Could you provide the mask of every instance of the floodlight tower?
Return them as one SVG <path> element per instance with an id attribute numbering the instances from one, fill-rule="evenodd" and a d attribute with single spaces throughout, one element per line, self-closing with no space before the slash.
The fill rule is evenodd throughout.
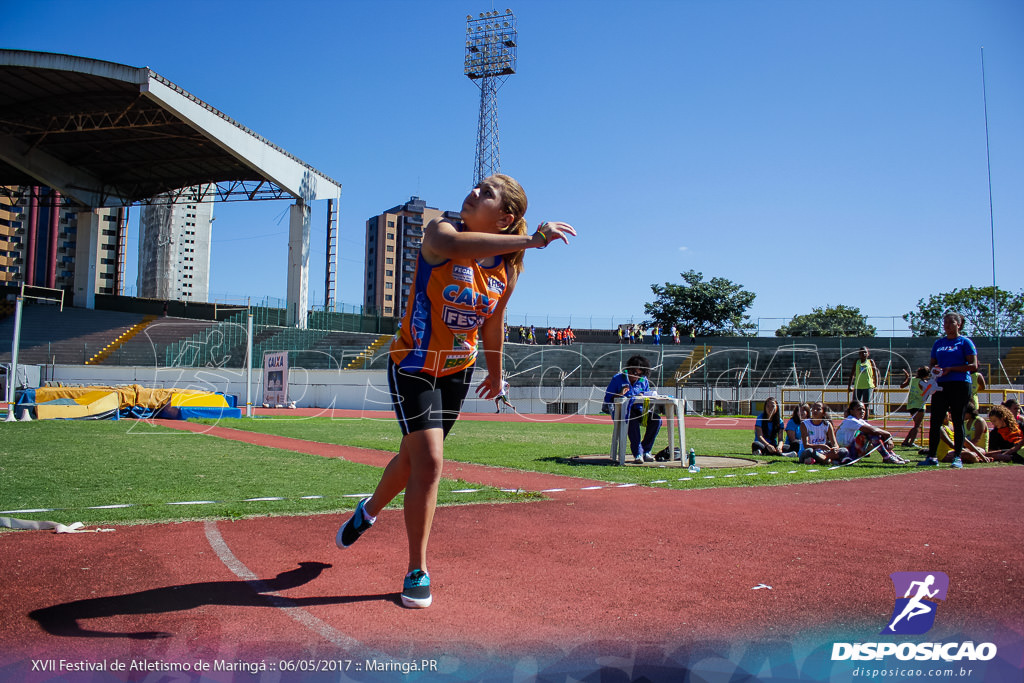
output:
<path id="1" fill-rule="evenodd" d="M 474 185 L 488 176 L 500 171 L 497 92 L 508 76 L 515 73 L 517 58 L 517 32 L 516 19 L 510 8 L 503 13 L 496 11 L 481 13 L 477 19 L 467 14 L 467 32 L 464 74 L 478 84 L 481 93 L 474 170 Z"/>

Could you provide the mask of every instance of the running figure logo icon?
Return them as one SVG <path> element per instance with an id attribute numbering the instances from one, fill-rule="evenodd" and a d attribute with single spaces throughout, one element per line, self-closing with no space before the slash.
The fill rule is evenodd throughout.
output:
<path id="1" fill-rule="evenodd" d="M 908 635 L 925 633 L 931 629 L 934 623 L 938 602 L 946 599 L 949 582 L 948 576 L 942 572 L 896 572 L 890 575 L 892 580 L 896 596 L 894 609 L 889 622 L 881 634 L 899 634 Z"/>

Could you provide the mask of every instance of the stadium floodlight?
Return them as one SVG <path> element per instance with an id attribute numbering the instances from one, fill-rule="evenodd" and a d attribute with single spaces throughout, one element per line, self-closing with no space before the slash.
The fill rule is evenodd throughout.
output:
<path id="1" fill-rule="evenodd" d="M 509 8 L 499 22 L 498 11 L 480 13 L 478 18 L 474 19 L 467 15 L 467 36 L 464 66 L 464 74 L 479 86 L 481 94 L 478 122 L 473 184 L 478 183 L 488 176 L 500 171 L 500 159 L 498 125 L 497 91 L 509 76 L 517 72 L 517 28 L 515 16 Z"/>

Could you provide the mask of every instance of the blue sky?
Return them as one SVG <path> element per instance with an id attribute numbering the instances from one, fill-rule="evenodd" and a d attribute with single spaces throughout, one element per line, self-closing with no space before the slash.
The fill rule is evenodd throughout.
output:
<path id="1" fill-rule="evenodd" d="M 993 281 L 981 57 L 984 46 L 991 153 L 997 285 L 1015 292 L 1024 288 L 1024 3 L 1014 0 L 911 1 L 711 0 L 585 2 L 522 0 L 494 6 L 489 0 L 226 2 L 0 0 L 3 47 L 66 53 L 150 68 L 342 183 L 339 297 L 344 303 L 361 303 L 365 219 L 416 194 L 438 208 L 458 208 L 471 183 L 479 90 L 462 73 L 466 14 L 511 7 L 519 22 L 519 68 L 499 93 L 502 171 L 519 178 L 529 194 L 531 225 L 551 218 L 572 223 L 580 233 L 573 245 L 528 253 L 525 274 L 509 306 L 510 321 L 599 326 L 641 317 L 653 283 L 674 282 L 689 268 L 737 282 L 758 295 L 749 314 L 769 333 L 794 315 L 836 303 L 859 307 L 880 330 L 931 294 Z M 215 208 L 212 297 L 286 296 L 287 202 L 223 203 Z M 310 288 L 315 304 L 323 303 L 324 201 L 314 207 Z M 134 282 L 134 253 L 126 281 Z"/>

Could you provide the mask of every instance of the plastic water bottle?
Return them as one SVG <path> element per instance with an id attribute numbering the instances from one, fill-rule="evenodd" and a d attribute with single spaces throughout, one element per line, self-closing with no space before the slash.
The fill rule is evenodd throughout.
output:
<path id="1" fill-rule="evenodd" d="M 688 455 L 688 471 L 691 473 L 696 473 L 700 471 L 700 469 L 695 463 L 695 452 L 693 448 L 690 448 Z"/>

